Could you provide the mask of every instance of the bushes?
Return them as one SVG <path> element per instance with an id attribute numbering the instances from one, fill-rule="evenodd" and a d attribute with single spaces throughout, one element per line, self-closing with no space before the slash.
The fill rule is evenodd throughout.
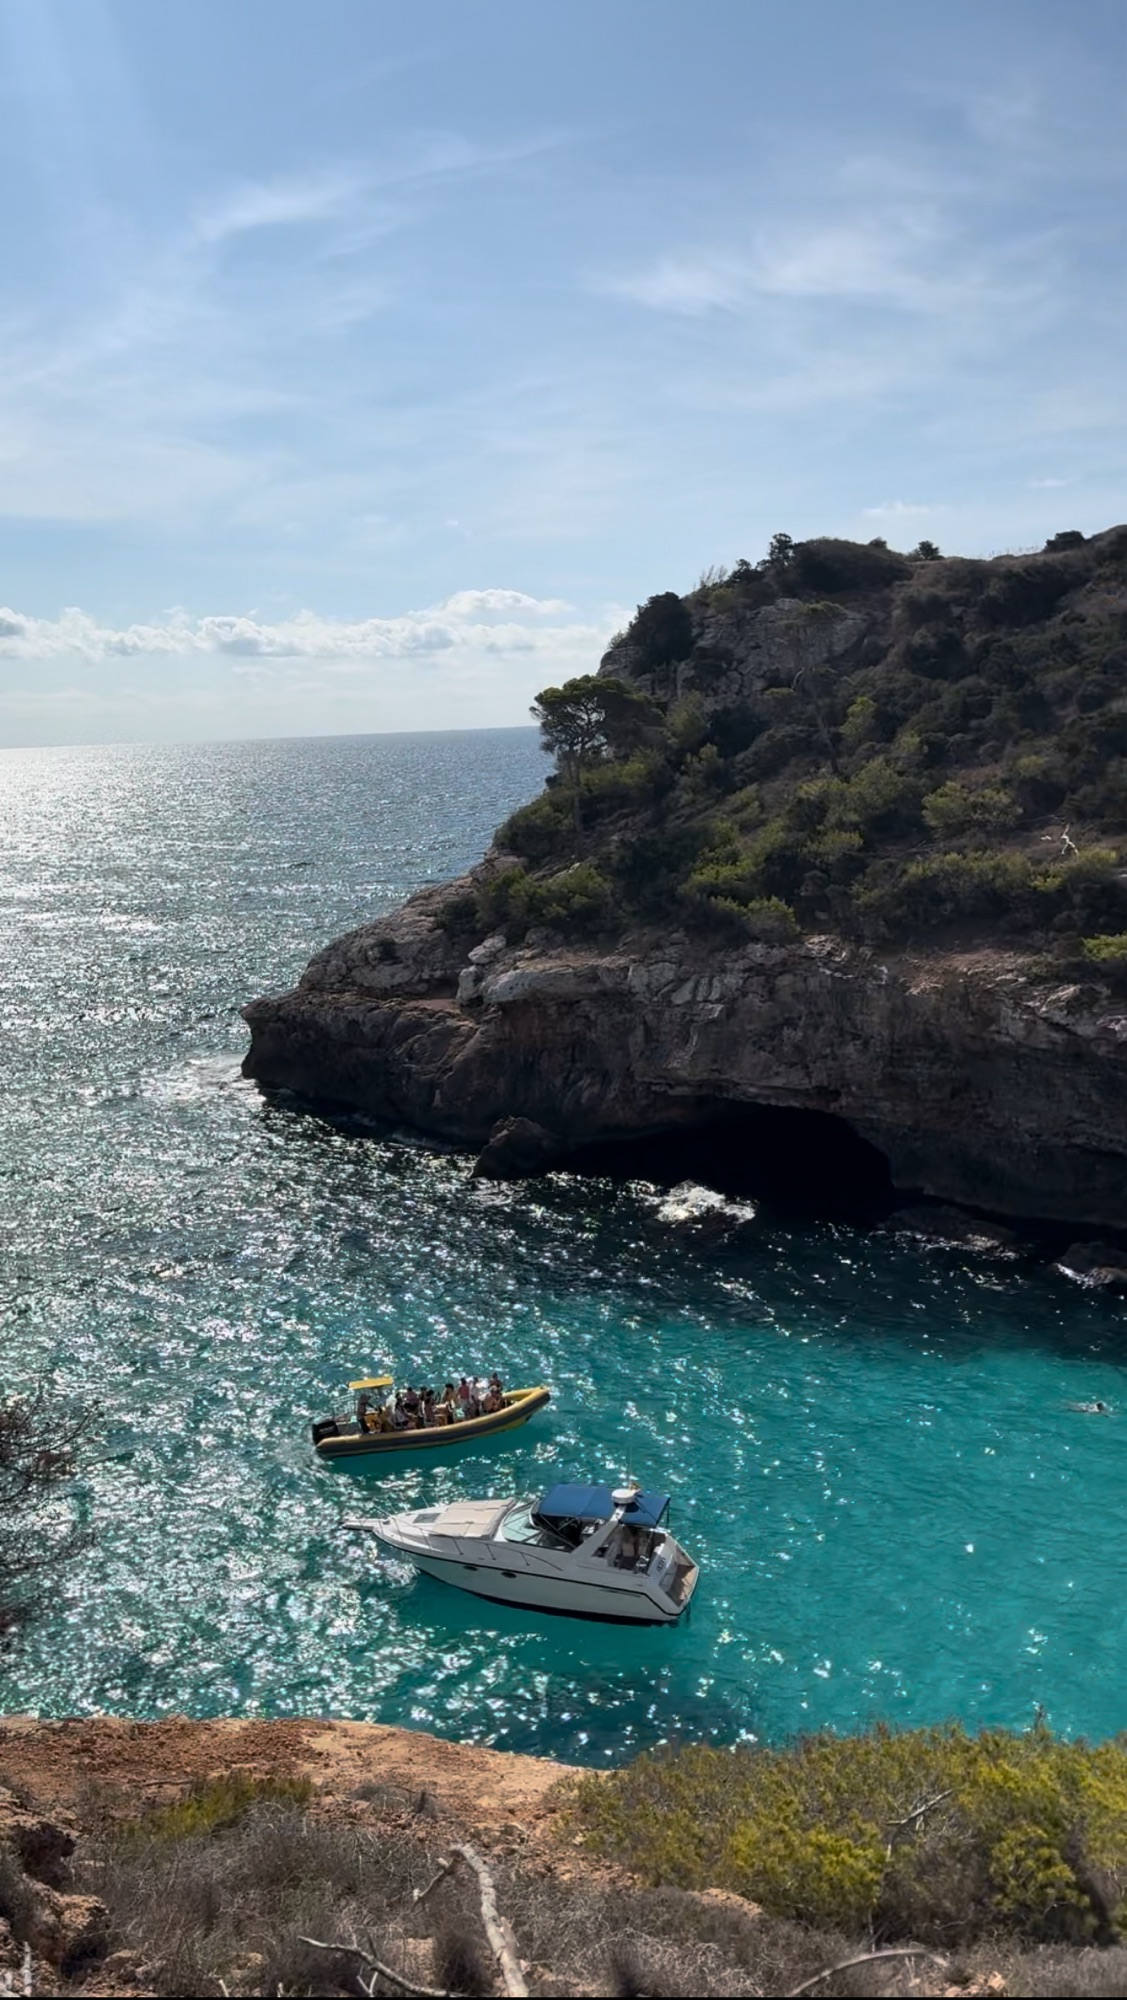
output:
<path id="1" fill-rule="evenodd" d="M 951 838 L 964 834 L 1001 832 L 1016 824 L 1020 816 L 1020 809 L 1011 794 L 1000 785 L 989 785 L 973 790 L 958 781 L 950 781 L 925 797 L 922 803 L 922 815 L 931 832 L 939 838 Z"/>
<path id="2" fill-rule="evenodd" d="M 127 1825 L 126 1831 L 135 1837 L 163 1841 L 177 1841 L 233 1827 L 254 1811 L 271 1806 L 299 1807 L 307 1803 L 313 1794 L 310 1780 L 290 1776 L 258 1777 L 235 1769 L 221 1777 L 203 1780 L 191 1787 L 181 1799 L 157 1808 Z"/>
<path id="3" fill-rule="evenodd" d="M 1083 579 L 1084 570 L 1069 563 L 1044 564 L 1030 563 L 1001 570 L 990 579 L 978 602 L 978 617 L 987 626 L 1024 626 L 1044 619 L 1064 596 Z"/>
<path id="4" fill-rule="evenodd" d="M 673 783 L 673 773 L 662 752 L 655 748 L 637 751 L 632 757 L 595 765 L 583 773 L 581 781 L 582 818 L 585 825 L 609 813 L 645 804 L 661 796 Z"/>
<path id="5" fill-rule="evenodd" d="M 480 889 L 477 902 L 479 928 L 483 931 L 501 929 L 513 936 L 522 936 L 530 926 L 541 925 L 570 933 L 594 930 L 609 915 L 614 898 L 610 882 L 592 863 L 581 862 L 541 880 L 530 875 L 519 865 L 502 869 Z"/>
<path id="6" fill-rule="evenodd" d="M 832 538 L 818 538 L 797 544 L 789 574 L 802 589 L 840 594 L 861 590 L 880 589 L 912 575 L 908 560 L 879 542 L 863 544 Z"/>
<path id="7" fill-rule="evenodd" d="M 917 858 L 902 866 L 874 863 L 854 893 L 855 906 L 863 918 L 874 920 L 886 930 L 911 930 L 991 918 L 1011 928 L 1052 926 L 1058 930 L 1077 932 L 1096 924 L 1127 919 L 1127 885 L 1122 881 L 1115 850 L 1091 847 L 1056 865 L 1037 867 L 1024 855 L 1003 850 L 954 851 Z"/>
<path id="8" fill-rule="evenodd" d="M 849 1739 L 817 1736 L 780 1751 L 696 1747 L 648 1756 L 609 1776 L 578 1781 L 575 1815 L 597 1852 L 628 1864 L 653 1882 L 732 1888 L 775 1915 L 857 1932 L 869 1926 L 878 1940 L 910 1938 L 952 1945 L 1003 1929 L 1033 1941 L 1108 1939 L 1121 1918 L 1127 1889 L 1127 1738 L 1097 1747 L 1059 1742 L 1040 1725 L 1024 1736 L 997 1730 L 970 1737 L 958 1726 L 900 1734 L 884 1729 Z"/>
<path id="9" fill-rule="evenodd" d="M 1084 957 L 1096 965 L 1127 969 L 1127 932 L 1081 938 L 1081 950 Z"/>
<path id="10" fill-rule="evenodd" d="M 526 806 L 520 808 L 499 828 L 495 837 L 498 847 L 517 854 L 535 865 L 548 861 L 569 850 L 574 836 L 573 811 L 567 795 L 559 785 L 545 791 Z"/>
<path id="11" fill-rule="evenodd" d="M 840 801 L 835 801 L 826 819 L 830 825 L 858 828 L 867 840 L 910 833 L 918 827 L 921 788 L 918 783 L 884 756 L 874 756 L 849 779 Z"/>
<path id="12" fill-rule="evenodd" d="M 590 863 L 613 893 L 577 899 L 559 922 L 613 921 L 615 909 L 657 924 L 676 916 L 736 926 L 753 903 L 784 905 L 797 918 L 888 938 L 947 923 L 1066 936 L 1113 934 L 1127 921 L 1117 855 L 1109 848 L 1054 869 L 1034 830 L 1019 842 L 1024 822 L 1058 812 L 1091 839 L 1127 834 L 1127 620 L 1106 583 L 1111 538 L 1075 546 L 1071 536 L 1045 556 L 987 562 L 940 557 L 922 544 L 911 560 L 882 544 L 775 537 L 766 561 L 708 573 L 687 602 L 668 592 L 641 607 L 622 655 L 623 681 L 581 679 L 547 695 L 603 717 L 591 746 L 575 752 L 540 800 L 513 816 L 499 835 L 532 877 L 563 875 L 568 864 Z M 870 592 L 858 615 L 869 629 L 839 655 L 824 660 L 825 625 L 847 614 L 821 593 Z M 717 852 L 710 819 L 720 801 L 756 791 L 756 813 L 739 815 L 733 851 Z M 640 663 L 667 701 L 628 697 Z M 533 891 L 509 901 L 508 922 L 532 921 Z M 777 607 L 761 626 L 754 621 L 760 597 Z M 438 920 L 456 929 L 468 913 L 454 908 Z M 1084 585 L 1084 596 L 1057 613 L 1063 597 Z M 694 691 L 673 699 L 684 671 Z"/>

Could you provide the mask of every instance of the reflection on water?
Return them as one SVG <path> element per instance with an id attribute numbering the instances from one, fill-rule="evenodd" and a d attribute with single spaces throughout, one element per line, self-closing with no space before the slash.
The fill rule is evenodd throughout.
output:
<path id="1" fill-rule="evenodd" d="M 63 1396 L 101 1399 L 106 1451 L 77 1494 L 98 1532 L 95 1548 L 58 1581 L 43 1616 L 5 1668 L 4 1707 L 48 1712 L 349 1714 L 600 1761 L 670 1734 L 726 1739 L 875 1720 L 1027 1720 L 1039 1701 L 1057 1725 L 1098 1735 L 1118 1727 L 1125 1611 L 1112 1579 L 1127 1503 L 1120 1467 L 1127 1427 L 1122 1309 L 1027 1268 L 923 1251 L 837 1224 L 789 1228 L 759 1213 L 728 1233 L 648 1185 L 558 1175 L 518 1187 L 473 1182 L 463 1158 L 401 1145 L 270 1104 L 239 1079 L 240 999 L 291 982 L 311 950 L 428 876 L 457 870 L 540 777 L 531 731 L 476 736 L 6 756 L 0 860 L 7 1064 L 0 1194 L 4 1376 L 9 1387 L 47 1370 Z M 379 1557 L 341 1518 L 464 1495 L 532 1491 L 561 1475 L 616 1481 L 627 1471 L 672 1493 L 675 1528 L 704 1566 L 691 1616 L 675 1631 L 601 1627 L 486 1606 Z M 307 1422 L 339 1402 L 346 1379 L 384 1361 L 414 1381 L 498 1366 L 508 1382 L 549 1382 L 554 1403 L 525 1429 L 440 1461 L 317 1465 Z M 1093 1420 L 1067 1406 L 1098 1398 L 1118 1414 Z"/>

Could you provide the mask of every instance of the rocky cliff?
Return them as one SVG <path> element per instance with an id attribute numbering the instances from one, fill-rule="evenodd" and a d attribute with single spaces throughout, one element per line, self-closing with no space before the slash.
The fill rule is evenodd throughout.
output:
<path id="1" fill-rule="evenodd" d="M 1123 813 L 1124 531 L 1018 562 L 922 562 L 837 544 L 807 544 L 782 577 L 764 565 L 652 612 L 614 645 L 603 668 L 653 703 L 658 725 L 579 772 L 573 815 L 561 781 L 508 827 L 479 870 L 328 946 L 291 993 L 252 1002 L 247 1075 L 481 1152 L 483 1170 L 516 1173 L 609 1157 L 589 1149 L 643 1140 L 723 1184 L 834 1206 L 834 1197 L 917 1191 L 995 1213 L 1127 1229 L 1127 1002 L 1119 1000 L 1124 857 L 1115 841 Z"/>
<path id="2" fill-rule="evenodd" d="M 685 934 L 627 936 L 610 949 L 512 946 L 496 935 L 463 955 L 433 923 L 435 892 L 429 890 L 386 921 L 354 932 L 313 961 L 295 992 L 248 1006 L 252 1040 L 245 1073 L 313 1099 L 348 1104 L 387 1122 L 483 1151 L 483 1165 L 504 1172 L 537 1171 L 598 1142 L 701 1132 L 723 1158 L 719 1178 L 832 1206 L 836 1175 L 844 1193 L 879 1193 L 882 1181 L 996 1213 L 1127 1228 L 1127 1011 L 1098 989 L 1031 979 L 1019 954 L 1002 952 L 885 956 L 816 934 L 786 947 L 755 943 L 707 951 Z M 807 1115 L 792 1122 L 756 1120 L 764 1106 Z"/>

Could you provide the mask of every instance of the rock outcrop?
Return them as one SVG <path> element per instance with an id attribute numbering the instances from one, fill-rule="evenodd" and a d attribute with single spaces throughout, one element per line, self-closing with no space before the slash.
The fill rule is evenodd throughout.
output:
<path id="1" fill-rule="evenodd" d="M 790 1180 L 800 1188 L 803 1150 L 815 1184 L 839 1122 L 885 1162 L 890 1185 L 1003 1215 L 1050 1218 L 1108 1228 L 1127 1227 L 1127 1009 L 1096 983 L 1046 985 L 1017 951 L 883 955 L 824 936 L 781 947 L 753 942 L 722 950 L 683 935 L 633 934 L 606 950 L 507 944 L 496 936 L 467 954 L 433 920 L 449 889 L 423 892 L 390 918 L 352 933 L 314 959 L 294 992 L 253 1002 L 245 1011 L 253 1035 L 244 1073 L 273 1087 L 352 1107 L 387 1123 L 485 1152 L 487 1171 L 528 1172 L 600 1142 L 696 1130 L 769 1106 L 812 1115 L 794 1126 Z M 746 1149 L 778 1150 L 780 1128 L 743 1128 Z M 770 1193 L 771 1157 L 759 1178 Z"/>
<path id="2" fill-rule="evenodd" d="M 0 1860 L 6 1909 L 0 1924 L 0 1967 L 10 1972 L 19 1964 L 32 1973 L 36 1966 L 71 1971 L 105 1955 L 109 1933 L 109 1912 L 100 1898 L 63 1891 L 58 1885 L 66 1880 L 67 1865 L 75 1847 L 74 1821 L 45 1815 L 36 1807 L 29 1807 L 7 1788 L 0 1788 Z"/>
<path id="3" fill-rule="evenodd" d="M 600 674 L 634 691 L 638 737 L 606 740 L 501 830 L 516 854 L 494 850 L 467 881 L 425 891 L 387 919 L 355 931 L 314 958 L 294 992 L 250 1004 L 247 1076 L 478 1151 L 483 1174 L 533 1174 L 611 1142 L 698 1135 L 680 1162 L 666 1142 L 664 1178 L 703 1180 L 729 1193 L 784 1194 L 820 1205 L 835 1192 L 923 1195 L 985 1211 L 1105 1230 L 1127 1226 L 1127 978 L 1127 722 L 1122 697 L 1127 600 L 1127 527 L 1089 538 L 1067 531 L 1032 558 L 910 560 L 884 547 L 819 540 L 782 549 L 690 594 L 652 599 L 604 657 Z"/>

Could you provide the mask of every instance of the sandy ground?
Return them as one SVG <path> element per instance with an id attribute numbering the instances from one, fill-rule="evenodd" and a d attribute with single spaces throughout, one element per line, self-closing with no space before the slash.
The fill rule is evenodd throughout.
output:
<path id="1" fill-rule="evenodd" d="M 0 1720 L 0 1783 L 31 1793 L 42 1810 L 67 1809 L 82 1820 L 84 1803 L 95 1793 L 134 1811 L 174 1796 L 196 1780 L 238 1769 L 257 1776 L 291 1774 L 310 1778 L 317 1791 L 344 1801 L 361 1785 L 374 1784 L 405 1796 L 427 1793 L 434 1804 L 467 1826 L 498 1829 L 517 1820 L 528 1830 L 556 1813 L 546 1796 L 571 1767 L 548 1760 L 441 1740 L 424 1733 L 362 1722 L 310 1720 L 168 1720 L 147 1724 L 100 1717 L 51 1722 L 11 1715 Z"/>

